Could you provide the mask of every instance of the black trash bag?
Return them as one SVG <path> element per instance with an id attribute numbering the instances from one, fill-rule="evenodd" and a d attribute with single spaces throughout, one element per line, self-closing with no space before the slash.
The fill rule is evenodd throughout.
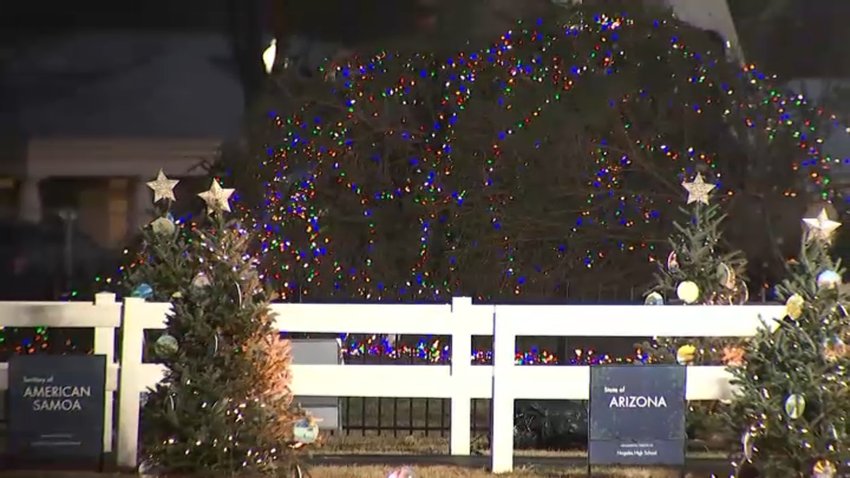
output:
<path id="1" fill-rule="evenodd" d="M 517 400 L 515 407 L 514 446 L 518 449 L 528 449 L 569 450 L 586 447 L 587 441 L 587 403 L 583 401 L 557 401 Z"/>

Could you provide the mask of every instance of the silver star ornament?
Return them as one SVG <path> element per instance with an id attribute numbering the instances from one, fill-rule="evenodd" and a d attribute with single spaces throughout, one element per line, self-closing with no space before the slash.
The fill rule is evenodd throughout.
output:
<path id="1" fill-rule="evenodd" d="M 155 203 L 165 199 L 175 201 L 176 199 L 173 190 L 175 186 L 179 183 L 179 180 L 174 180 L 167 178 L 162 169 L 160 169 L 156 179 L 145 184 L 154 192 L 154 197 L 153 202 Z"/>
<path id="2" fill-rule="evenodd" d="M 198 194 L 198 196 L 205 202 L 209 214 L 220 211 L 229 212 L 231 211 L 228 200 L 235 190 L 230 188 L 222 188 L 217 180 L 213 179 L 212 184 L 209 190 Z"/>
<path id="3" fill-rule="evenodd" d="M 688 192 L 687 204 L 690 204 L 694 202 L 699 202 L 705 204 L 709 204 L 709 193 L 717 186 L 714 184 L 704 182 L 702 175 L 699 172 L 693 182 L 683 181 L 682 185 Z"/>
<path id="4" fill-rule="evenodd" d="M 804 218 L 803 220 L 810 238 L 816 238 L 826 241 L 830 241 L 835 230 L 839 228 L 842 224 L 839 222 L 829 219 L 826 209 L 824 207 L 816 218 Z"/>

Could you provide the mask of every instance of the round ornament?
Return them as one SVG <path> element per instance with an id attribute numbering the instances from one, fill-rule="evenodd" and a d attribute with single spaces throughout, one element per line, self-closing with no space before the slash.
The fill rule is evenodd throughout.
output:
<path id="1" fill-rule="evenodd" d="M 746 304 L 749 300 L 749 291 L 747 286 L 745 283 L 741 283 L 736 287 L 737 293 L 735 299 L 735 303 L 740 304 Z"/>
<path id="2" fill-rule="evenodd" d="M 690 344 L 686 344 L 678 348 L 676 356 L 677 358 L 677 362 L 681 365 L 689 365 L 693 363 L 696 355 L 696 347 Z"/>
<path id="3" fill-rule="evenodd" d="M 296 442 L 304 444 L 309 444 L 313 443 L 318 439 L 319 433 L 319 428 L 317 422 L 305 418 L 297 421 L 293 427 L 293 437 Z"/>
<path id="4" fill-rule="evenodd" d="M 179 349 L 179 345 L 176 338 L 167 334 L 162 334 L 156 341 L 154 345 L 154 352 L 161 357 L 169 357 L 175 354 Z"/>
<path id="5" fill-rule="evenodd" d="M 751 431 L 747 431 L 742 438 L 742 444 L 743 452 L 744 456 L 747 461 L 752 461 L 754 450 L 754 436 Z"/>
<path id="6" fill-rule="evenodd" d="M 197 289 L 202 289 L 207 287 L 211 285 L 211 283 L 207 275 L 202 272 L 196 275 L 192 281 L 191 285 Z"/>
<path id="7" fill-rule="evenodd" d="M 805 411 L 806 403 L 805 399 L 802 395 L 798 394 L 792 394 L 787 397 L 784 405 L 785 411 L 789 418 L 793 419 L 797 419 L 801 417 Z"/>
<path id="8" fill-rule="evenodd" d="M 813 465 L 812 474 L 812 478 L 833 478 L 837 475 L 837 470 L 835 466 L 830 462 L 826 460 L 820 460 Z"/>
<path id="9" fill-rule="evenodd" d="M 846 356 L 848 352 L 847 347 L 843 340 L 840 337 L 836 336 L 825 340 L 823 346 L 824 351 L 823 354 L 824 358 L 829 361 L 834 361 Z"/>
<path id="10" fill-rule="evenodd" d="M 149 284 L 145 283 L 141 283 L 132 290 L 131 297 L 141 298 L 146 300 L 152 298 L 154 293 L 153 288 Z"/>
<path id="11" fill-rule="evenodd" d="M 387 478 L 414 478 L 415 476 L 413 470 L 408 466 L 404 466 L 397 468 L 393 469 L 387 476 Z"/>
<path id="12" fill-rule="evenodd" d="M 681 300 L 687 304 L 692 304 L 696 302 L 699 298 L 700 294 L 700 289 L 698 285 L 692 281 L 683 281 L 678 285 L 677 290 L 677 297 Z"/>
<path id="13" fill-rule="evenodd" d="M 671 272 L 677 272 L 680 268 L 676 253 L 675 251 L 671 251 L 668 256 L 667 261 L 667 269 Z"/>
<path id="14" fill-rule="evenodd" d="M 827 270 L 820 273 L 817 278 L 817 286 L 822 289 L 832 289 L 836 288 L 840 285 L 842 280 L 840 274 L 831 270 Z"/>
<path id="15" fill-rule="evenodd" d="M 734 270 L 724 263 L 720 263 L 717 267 L 717 275 L 719 279 L 720 284 L 726 288 L 731 290 L 735 288 L 737 278 Z"/>
<path id="16" fill-rule="evenodd" d="M 663 297 L 660 293 L 656 292 L 652 292 L 646 296 L 644 304 L 647 305 L 657 306 L 658 305 L 664 305 L 664 301 Z"/>
<path id="17" fill-rule="evenodd" d="M 805 301 L 801 295 L 797 294 L 794 294 L 786 300 L 786 313 L 791 319 L 795 320 L 799 319 L 802 315 Z"/>
<path id="18" fill-rule="evenodd" d="M 172 220 L 168 218 L 164 217 L 160 217 L 155 220 L 151 223 L 151 228 L 154 233 L 159 236 L 168 236 L 173 235 L 176 230 L 176 226 Z"/>

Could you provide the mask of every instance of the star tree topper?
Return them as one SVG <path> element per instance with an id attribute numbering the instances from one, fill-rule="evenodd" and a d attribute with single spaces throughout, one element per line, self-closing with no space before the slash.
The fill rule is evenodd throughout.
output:
<path id="1" fill-rule="evenodd" d="M 842 225 L 840 222 L 834 221 L 829 219 L 826 209 L 824 207 L 816 218 L 804 218 L 803 221 L 806 226 L 810 238 L 814 237 L 826 241 L 830 241 L 835 230 Z"/>
<path id="2" fill-rule="evenodd" d="M 227 212 L 231 211 L 228 201 L 235 190 L 230 188 L 222 188 L 216 179 L 213 179 L 212 184 L 209 190 L 198 194 L 198 196 L 205 202 L 209 214 L 220 211 Z"/>
<path id="3" fill-rule="evenodd" d="M 167 178 L 162 169 L 160 169 L 156 179 L 145 184 L 154 192 L 154 203 L 158 202 L 163 199 L 174 201 L 176 200 L 173 190 L 175 186 L 179 183 L 179 180 L 174 180 Z"/>
<path id="4" fill-rule="evenodd" d="M 683 181 L 682 185 L 688 192 L 687 204 L 690 204 L 694 202 L 699 202 L 705 204 L 709 204 L 709 193 L 717 186 L 714 184 L 704 182 L 702 175 L 699 172 L 693 182 Z"/>

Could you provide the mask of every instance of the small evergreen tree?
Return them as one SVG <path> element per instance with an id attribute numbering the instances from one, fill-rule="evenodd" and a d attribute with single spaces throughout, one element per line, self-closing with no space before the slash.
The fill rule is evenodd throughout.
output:
<path id="1" fill-rule="evenodd" d="M 745 280 L 746 260 L 741 252 L 736 250 L 724 251 L 722 241 L 722 225 L 726 217 L 718 203 L 712 203 L 709 198 L 716 185 L 706 182 L 699 173 L 693 182 L 683 182 L 682 186 L 688 191 L 687 207 L 680 208 L 681 213 L 688 217 L 688 222 L 674 222 L 675 231 L 669 239 L 670 252 L 665 262 L 659 262 L 655 276 L 656 284 L 647 298 L 648 304 L 660 304 L 665 300 L 674 301 L 678 300 L 688 304 L 717 305 L 743 304 L 749 299 Z M 678 338 L 660 337 L 639 345 L 649 362 L 712 365 L 734 361 L 740 356 L 741 341 L 737 339 L 703 338 Z M 689 407 L 688 428 L 691 437 L 709 440 L 720 432 L 721 426 L 717 413 L 719 402 L 692 402 Z"/>
<path id="2" fill-rule="evenodd" d="M 225 220 L 225 213 L 230 211 L 228 199 L 234 190 L 224 189 L 214 180 L 211 189 L 199 195 L 206 201 L 208 214 L 203 224 L 195 226 L 176 224 L 167 216 L 167 207 L 163 208 L 162 215 L 143 231 L 143 261 L 130 275 L 135 295 L 159 299 L 165 297 L 172 303 L 165 333 L 157 339 L 154 350 L 166 367 L 164 379 L 151 390 L 142 412 L 143 459 L 166 473 L 202 473 L 206 476 L 242 472 L 270 473 L 293 459 L 286 446 L 295 420 L 289 388 L 290 344 L 279 339 L 269 308 L 268 296 L 260 281 L 255 261 L 247 252 L 251 236 L 237 223 Z M 174 199 L 173 194 L 163 196 L 156 194 L 155 201 Z"/>
<path id="3" fill-rule="evenodd" d="M 776 290 L 786 302 L 786 317 L 772 328 L 766 324 L 746 345 L 743 365 L 729 367 L 737 390 L 727 416 L 729 427 L 741 434 L 746 467 L 758 467 L 766 477 L 783 477 L 836 476 L 836 470 L 850 461 L 850 439 L 847 434 L 850 411 L 850 389 L 847 382 L 850 359 L 845 343 L 850 335 L 850 321 L 844 305 L 849 299 L 840 286 L 842 270 L 840 262 L 832 259 L 829 249 L 832 232 L 841 224 L 829 219 L 825 210 L 817 217 L 804 220 L 808 229 L 804 239 L 799 259 L 789 266 L 789 276 Z"/>
<path id="4" fill-rule="evenodd" d="M 179 180 L 169 179 L 161 169 L 156 179 L 147 183 L 148 187 L 154 191 L 153 203 L 157 218 L 141 231 L 141 242 L 128 250 L 128 254 L 132 260 L 122 266 L 119 286 L 124 295 L 148 299 L 159 302 L 169 302 L 182 285 L 190 281 L 193 268 L 188 255 L 189 239 L 186 228 L 176 222 L 169 212 L 176 198 L 173 191 Z"/>

